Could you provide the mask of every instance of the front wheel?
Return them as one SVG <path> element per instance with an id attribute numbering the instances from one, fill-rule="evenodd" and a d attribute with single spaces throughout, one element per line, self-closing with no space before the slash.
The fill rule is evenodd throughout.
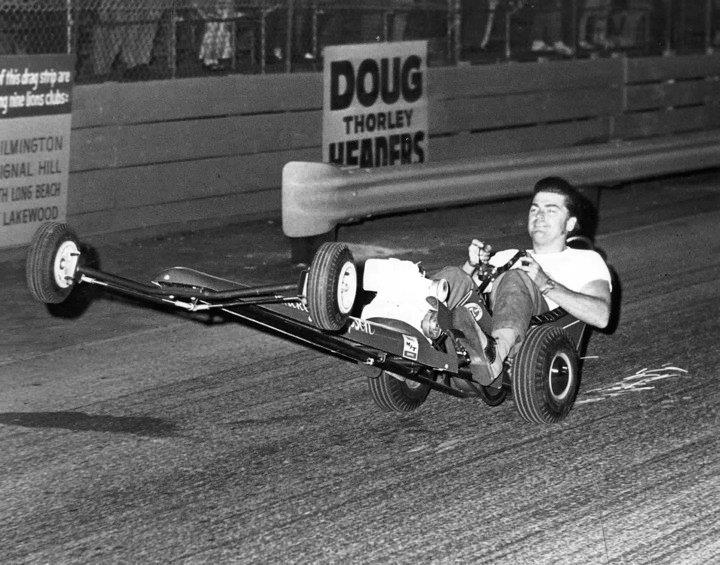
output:
<path id="1" fill-rule="evenodd" d="M 399 377 L 382 370 L 377 377 L 368 377 L 369 388 L 373 399 L 377 406 L 386 411 L 403 412 L 413 411 L 422 405 L 429 393 L 430 389 L 428 385 Z"/>
<path id="2" fill-rule="evenodd" d="M 48 222 L 40 226 L 33 236 L 26 259 L 26 280 L 29 291 L 36 300 L 48 304 L 58 304 L 64 302 L 70 294 L 76 281 L 76 273 L 80 257 L 80 245 L 75 234 L 67 224 L 56 222 Z"/>
<path id="3" fill-rule="evenodd" d="M 540 325 L 530 329 L 511 367 L 512 391 L 518 411 L 523 419 L 536 423 L 554 423 L 563 420 L 569 413 L 575 401 L 579 386 L 579 370 L 578 355 L 571 339 L 561 327 Z"/>
<path id="4" fill-rule="evenodd" d="M 321 329 L 331 331 L 338 331 L 343 328 L 353 307 L 358 287 L 357 272 L 351 252 L 345 244 L 330 242 L 326 242 L 317 251 L 310 266 L 307 279 L 306 298 L 311 319 Z"/>

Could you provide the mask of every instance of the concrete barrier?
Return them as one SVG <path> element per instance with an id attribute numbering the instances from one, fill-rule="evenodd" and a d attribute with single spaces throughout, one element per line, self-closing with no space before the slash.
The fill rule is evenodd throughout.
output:
<path id="1" fill-rule="evenodd" d="M 339 225 L 383 214 L 490 200 L 530 194 L 536 181 L 547 176 L 562 176 L 577 186 L 617 184 L 631 180 L 720 166 L 720 129 L 669 138 L 647 139 L 541 151 L 481 160 L 468 160 L 378 169 L 343 169 L 333 165 L 311 162 L 289 162 L 284 166 L 282 176 L 282 223 L 284 234 L 291 238 L 326 239 Z M 296 255 L 302 253 L 303 246 L 295 245 Z"/>

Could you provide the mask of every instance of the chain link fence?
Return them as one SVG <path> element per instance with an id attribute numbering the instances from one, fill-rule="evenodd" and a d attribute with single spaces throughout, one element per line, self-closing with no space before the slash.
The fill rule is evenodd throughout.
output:
<path id="1" fill-rule="evenodd" d="M 66 52 L 71 49 L 69 38 L 70 26 L 68 4 L 63 0 L 0 0 L 0 54 L 18 54 L 59 53 Z"/>
<path id="2" fill-rule="evenodd" d="M 76 56 L 76 83 L 116 80 L 153 80 L 209 74 L 320 71 L 323 46 L 329 45 L 410 39 L 428 39 L 431 64 L 484 63 L 538 58 L 589 57 L 624 52 L 630 56 L 710 51 L 720 47 L 720 0 L 363 0 L 141 0 L 0 0 L 0 54 L 23 54 L 73 52 Z"/>

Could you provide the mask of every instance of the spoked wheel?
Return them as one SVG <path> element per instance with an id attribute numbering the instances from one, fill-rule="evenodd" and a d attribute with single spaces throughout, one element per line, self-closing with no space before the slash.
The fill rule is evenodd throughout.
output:
<path id="1" fill-rule="evenodd" d="M 78 240 L 75 234 L 66 224 L 57 222 L 49 222 L 40 226 L 34 235 L 29 248 L 26 260 L 26 279 L 28 288 L 35 299 L 46 304 L 59 304 L 66 300 L 70 294 L 76 281 L 76 273 L 81 254 Z"/>
<path id="2" fill-rule="evenodd" d="M 413 411 L 423 404 L 429 393 L 430 389 L 428 385 L 420 383 L 394 375 L 386 371 L 381 371 L 377 377 L 368 377 L 369 388 L 374 402 L 382 409 L 386 411 L 403 412 Z"/>
<path id="3" fill-rule="evenodd" d="M 536 423 L 552 423 L 561 421 L 568 415 L 575 401 L 579 386 L 579 369 L 578 356 L 571 339 L 563 329 L 556 326 L 546 326 L 540 325 L 530 330 L 515 359 L 511 369 L 512 389 L 518 411 L 525 420 Z"/>
<path id="4" fill-rule="evenodd" d="M 353 307 L 358 287 L 357 272 L 351 252 L 345 244 L 328 242 L 322 245 L 314 256 L 308 274 L 306 295 L 310 316 L 315 324 L 322 329 L 332 331 L 337 331 L 343 328 Z"/>

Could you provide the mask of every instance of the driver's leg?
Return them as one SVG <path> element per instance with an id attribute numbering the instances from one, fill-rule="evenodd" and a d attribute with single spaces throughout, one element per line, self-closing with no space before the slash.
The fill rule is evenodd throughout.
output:
<path id="1" fill-rule="evenodd" d="M 492 335 L 495 340 L 496 348 L 496 369 L 502 369 L 502 363 L 512 350 L 521 343 L 529 326 L 531 317 L 548 311 L 548 306 L 538 288 L 525 272 L 517 269 L 511 269 L 503 274 L 494 281 L 490 299 L 493 315 L 493 324 Z"/>
<path id="2" fill-rule="evenodd" d="M 523 336 L 528 327 L 531 317 L 547 311 L 548 305 L 536 285 L 524 271 L 517 269 L 512 269 L 500 275 L 494 282 L 490 298 L 493 315 L 493 329 L 506 328 L 514 329 L 518 335 Z"/>
<path id="3" fill-rule="evenodd" d="M 459 267 L 450 266 L 444 268 L 430 277 L 432 280 L 444 279 L 448 282 L 449 290 L 448 298 L 446 301 L 448 307 L 452 312 L 459 307 L 463 307 L 469 311 L 475 321 L 484 332 L 489 335 L 492 328 L 492 320 L 486 306 L 485 299 L 482 293 L 478 291 L 478 287 L 471 277 Z"/>
<path id="4" fill-rule="evenodd" d="M 464 304 L 476 288 L 475 284 L 471 277 L 460 268 L 454 266 L 450 266 L 442 269 L 430 277 L 433 280 L 445 279 L 448 283 L 449 289 L 449 294 L 446 302 L 449 309 L 453 310 L 456 306 Z"/>
<path id="5" fill-rule="evenodd" d="M 485 298 L 478 290 L 477 286 L 471 277 L 459 267 L 447 267 L 431 276 L 433 280 L 444 279 L 448 282 L 449 290 L 447 305 L 452 312 L 453 328 L 463 333 L 459 339 L 470 357 L 470 369 L 474 379 L 484 385 L 488 385 L 495 379 L 490 366 L 487 347 L 489 342 L 489 335 L 492 328 L 492 319 L 485 305 Z"/>

